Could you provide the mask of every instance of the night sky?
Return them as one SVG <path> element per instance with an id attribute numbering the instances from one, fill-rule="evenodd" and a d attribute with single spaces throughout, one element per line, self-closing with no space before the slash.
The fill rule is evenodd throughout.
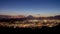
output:
<path id="1" fill-rule="evenodd" d="M 60 15 L 60 0 L 0 0 L 0 15 L 36 15 L 40 14 L 42 16 L 47 16 Z"/>

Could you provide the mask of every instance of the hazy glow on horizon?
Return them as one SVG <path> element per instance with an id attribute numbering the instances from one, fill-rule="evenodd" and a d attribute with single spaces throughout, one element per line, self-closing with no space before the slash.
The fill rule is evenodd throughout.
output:
<path id="1" fill-rule="evenodd" d="M 60 0 L 0 0 L 0 15 L 35 15 L 35 16 L 39 14 L 42 16 L 47 16 L 60 15 Z"/>

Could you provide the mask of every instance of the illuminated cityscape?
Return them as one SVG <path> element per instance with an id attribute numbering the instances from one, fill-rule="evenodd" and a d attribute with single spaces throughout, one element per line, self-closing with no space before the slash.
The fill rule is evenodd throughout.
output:
<path id="1" fill-rule="evenodd" d="M 4 17 L 3 15 L 1 16 L 0 17 L 0 26 L 6 27 L 10 27 L 17 28 L 18 27 L 19 28 L 23 27 L 21 28 L 28 28 L 37 27 L 41 27 L 45 26 L 50 27 L 54 27 L 60 24 L 60 19 L 57 19 L 59 18 L 57 17 L 43 17 L 45 18 L 41 17 L 34 17 L 30 15 L 31 16 L 24 17 L 22 16 L 18 17 L 14 16 L 17 18 L 11 18 L 7 16 Z M 60 18 L 60 17 L 58 14 L 59 17 Z M 11 17 L 13 17 L 12 15 Z M 2 16 L 3 16 L 3 17 L 2 18 Z M 52 19 L 51 20 L 51 18 L 52 18 Z"/>

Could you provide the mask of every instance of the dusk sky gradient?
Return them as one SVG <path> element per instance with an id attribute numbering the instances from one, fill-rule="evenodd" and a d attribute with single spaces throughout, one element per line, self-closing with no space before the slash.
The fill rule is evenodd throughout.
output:
<path id="1" fill-rule="evenodd" d="M 60 15 L 60 0 L 0 0 L 0 15 L 36 15 L 40 14 L 42 16 L 49 16 L 56 15 Z"/>

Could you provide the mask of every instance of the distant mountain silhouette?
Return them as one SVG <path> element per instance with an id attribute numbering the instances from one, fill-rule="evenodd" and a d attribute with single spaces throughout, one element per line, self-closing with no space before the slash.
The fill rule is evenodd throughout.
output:
<path id="1" fill-rule="evenodd" d="M 0 21 L 4 21 L 8 22 L 13 21 L 17 21 L 21 20 L 22 21 L 28 19 L 60 19 L 60 15 L 53 16 L 47 17 L 41 17 L 35 18 L 34 16 L 30 15 L 26 17 L 22 15 L 14 16 L 4 15 L 0 15 Z"/>
<path id="2" fill-rule="evenodd" d="M 13 16 L 9 15 L 0 15 L 0 19 L 3 18 L 9 18 L 7 19 L 12 18 L 24 18 L 26 16 L 22 15 Z"/>
<path id="3" fill-rule="evenodd" d="M 35 18 L 31 15 L 30 15 L 25 18 L 29 19 L 33 19 Z"/>
<path id="4" fill-rule="evenodd" d="M 28 18 L 35 18 L 31 15 L 30 15 L 28 16 L 26 17 Z"/>
<path id="5" fill-rule="evenodd" d="M 47 19 L 60 19 L 60 15 L 55 15 L 57 16 L 51 16 L 45 18 Z"/>
<path id="6" fill-rule="evenodd" d="M 57 16 L 53 16 L 55 17 L 53 18 L 60 19 L 60 15 L 55 15 Z"/>

